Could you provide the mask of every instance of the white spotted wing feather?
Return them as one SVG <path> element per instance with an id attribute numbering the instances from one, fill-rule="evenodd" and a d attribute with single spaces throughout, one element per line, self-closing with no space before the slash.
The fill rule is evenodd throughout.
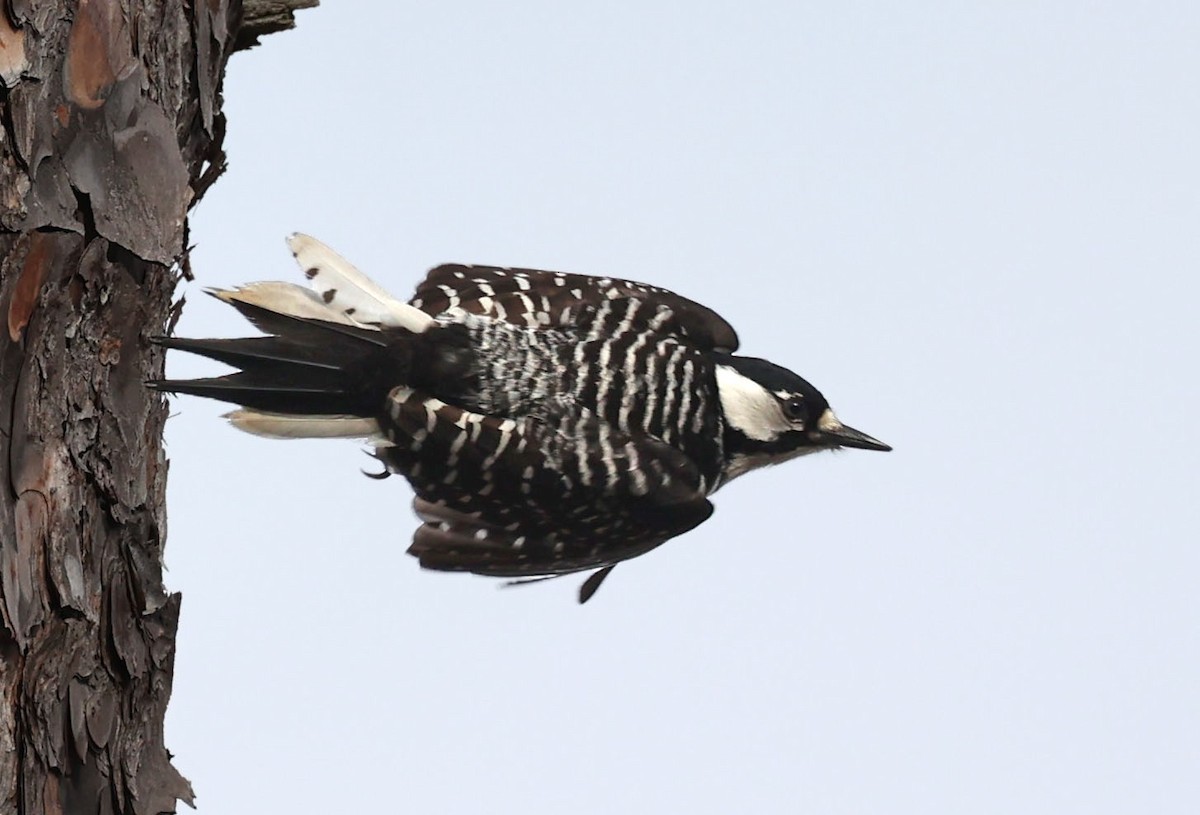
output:
<path id="1" fill-rule="evenodd" d="M 288 245 L 319 299 L 332 311 L 340 314 L 358 324 L 370 327 L 401 327 L 416 332 L 424 331 L 434 321 L 426 313 L 394 297 L 327 246 L 315 238 L 298 232 L 288 237 Z"/>

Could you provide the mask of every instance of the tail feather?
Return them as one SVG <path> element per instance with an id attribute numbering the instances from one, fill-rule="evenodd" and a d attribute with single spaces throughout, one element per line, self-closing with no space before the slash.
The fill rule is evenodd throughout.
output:
<path id="1" fill-rule="evenodd" d="M 214 359 L 241 369 L 223 376 L 188 380 L 160 380 L 147 383 L 154 389 L 227 401 L 258 410 L 292 415 L 337 414 L 372 417 L 382 410 L 388 390 L 408 377 L 412 355 L 409 342 L 414 335 L 397 331 L 388 334 L 360 328 L 276 315 L 281 319 L 276 336 L 229 339 L 203 339 L 155 338 L 157 344 Z"/>
<path id="2" fill-rule="evenodd" d="M 224 376 L 189 380 L 158 380 L 147 383 L 149 387 L 156 390 L 215 399 L 262 411 L 296 414 L 329 414 L 374 412 L 374 406 L 345 388 L 335 375 L 301 380 L 278 373 L 273 375 L 257 370 L 240 372 Z"/>
<path id="3" fill-rule="evenodd" d="M 296 415 L 341 414 L 369 417 L 381 411 L 387 391 L 407 376 L 411 355 L 406 344 L 414 335 L 394 328 L 387 332 L 276 313 L 259 306 L 235 300 L 230 303 L 273 336 L 227 339 L 192 339 L 161 337 L 153 340 L 163 346 L 204 356 L 242 369 L 224 376 L 189 380 L 161 380 L 148 383 L 150 387 L 164 391 L 218 399 L 262 411 Z"/>
<path id="4" fill-rule="evenodd" d="M 155 342 L 167 348 L 198 354 L 239 368 L 234 374 L 193 380 L 157 380 L 146 384 L 158 390 L 217 399 L 243 406 L 228 417 L 236 427 L 255 434 L 280 438 L 313 437 L 378 437 L 379 429 L 374 417 L 385 409 L 387 394 L 398 385 L 441 381 L 461 365 L 461 352 L 454 347 L 467 339 L 451 331 L 428 331 L 438 324 L 427 314 L 392 297 L 318 240 L 294 234 L 288 242 L 316 291 L 285 282 L 260 282 L 233 289 L 218 289 L 208 292 L 237 310 L 267 336 L 232 339 L 154 338 Z"/>
<path id="5" fill-rule="evenodd" d="M 264 333 L 298 339 L 302 336 L 319 342 L 328 340 L 331 335 L 341 335 L 382 347 L 388 346 L 388 338 L 378 329 L 359 326 L 346 322 L 329 321 L 319 318 L 300 316 L 237 297 L 220 297 Z"/>
<path id="6" fill-rule="evenodd" d="M 423 332 L 435 322 L 431 316 L 391 295 L 326 245 L 308 235 L 295 233 L 288 238 L 288 245 L 319 298 L 329 308 L 358 324 L 404 328 L 414 332 Z"/>
<path id="7" fill-rule="evenodd" d="M 264 437 L 278 439 L 311 438 L 361 438 L 369 441 L 382 440 L 379 425 L 374 419 L 343 415 L 297 415 L 246 409 L 240 409 L 225 415 L 233 426 L 245 432 Z"/>
<path id="8" fill-rule="evenodd" d="M 356 324 L 353 320 L 328 305 L 312 290 L 296 284 L 279 281 L 263 281 L 243 285 L 233 289 L 206 289 L 207 293 L 231 305 L 242 303 L 260 307 L 270 312 L 349 325 Z M 253 317 L 248 317 L 253 322 Z"/>
<path id="9" fill-rule="evenodd" d="M 154 337 L 151 341 L 166 348 L 192 353 L 238 367 L 244 364 L 267 364 L 272 362 L 331 370 L 337 370 L 341 367 L 336 359 L 332 359 L 325 349 L 308 348 L 278 336 L 235 339 L 190 339 L 170 337 Z"/>

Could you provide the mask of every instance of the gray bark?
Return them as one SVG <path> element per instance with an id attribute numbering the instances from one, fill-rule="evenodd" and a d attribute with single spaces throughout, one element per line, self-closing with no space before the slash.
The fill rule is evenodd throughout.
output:
<path id="1" fill-rule="evenodd" d="M 187 272 L 187 212 L 224 168 L 220 87 L 227 59 L 236 47 L 254 44 L 257 36 L 291 26 L 291 9 L 315 4 L 314 0 L 244 4 L 229 0 L 0 0 L 0 440 L 0 813 L 161 813 L 193 799 L 190 785 L 173 767 L 163 741 L 163 720 L 171 690 L 180 595 L 166 593 L 162 580 L 167 464 L 161 445 L 166 405 L 142 383 L 162 374 L 162 355 L 147 338 L 166 331 L 175 311 L 170 302 L 177 279 Z"/>

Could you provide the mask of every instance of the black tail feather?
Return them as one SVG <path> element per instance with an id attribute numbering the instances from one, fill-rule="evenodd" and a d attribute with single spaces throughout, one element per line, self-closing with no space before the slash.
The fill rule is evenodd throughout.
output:
<path id="1" fill-rule="evenodd" d="M 389 344 L 386 334 L 380 330 L 296 316 L 273 311 L 267 308 L 235 299 L 225 300 L 255 326 L 266 333 L 278 336 L 291 338 L 324 336 L 339 335 L 383 347 Z"/>
<path id="2" fill-rule="evenodd" d="M 301 365 L 337 371 L 342 366 L 329 352 L 328 346 L 321 348 L 312 348 L 278 337 L 261 337 L 234 339 L 190 339 L 170 337 L 153 337 L 151 341 L 165 348 L 185 351 L 238 367 L 248 364 L 277 362 L 292 365 Z"/>
<path id="3" fill-rule="evenodd" d="M 412 333 L 400 328 L 378 330 L 281 314 L 233 299 L 230 303 L 263 330 L 271 331 L 275 336 L 228 339 L 191 339 L 158 336 L 152 340 L 163 347 L 201 355 L 241 369 L 226 376 L 189 380 L 157 380 L 146 383 L 152 389 L 216 399 L 259 410 L 289 414 L 338 414 L 370 417 L 382 410 L 387 392 L 397 384 L 406 381 L 410 366 Z"/>
<path id="4" fill-rule="evenodd" d="M 147 382 L 147 386 L 155 390 L 215 399 L 263 411 L 292 414 L 317 414 L 372 415 L 378 405 L 371 405 L 359 395 L 347 391 L 343 383 L 335 377 L 327 377 L 323 380 L 311 378 L 301 382 L 294 377 L 285 382 L 281 377 L 246 371 L 220 377 L 185 380 L 159 380 Z"/>
<path id="5" fill-rule="evenodd" d="M 217 295 L 270 336 L 232 339 L 196 339 L 157 337 L 152 340 L 165 348 L 194 353 L 241 369 L 225 376 L 191 380 L 159 380 L 146 383 L 156 390 L 212 398 L 263 411 L 297 415 L 332 414 L 376 418 L 386 407 L 388 393 L 399 384 L 426 390 L 442 398 L 453 398 L 470 387 L 469 335 L 462 326 L 446 326 L 415 333 L 401 327 L 372 328 L 281 313 L 230 297 Z"/>

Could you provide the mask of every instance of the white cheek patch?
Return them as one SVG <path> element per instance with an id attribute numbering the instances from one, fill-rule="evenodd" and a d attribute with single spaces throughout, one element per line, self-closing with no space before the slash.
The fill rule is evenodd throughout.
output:
<path id="1" fill-rule="evenodd" d="M 716 376 L 721 405 L 727 422 L 753 440 L 764 442 L 773 441 L 786 431 L 792 429 L 792 425 L 786 418 L 776 397 L 756 382 L 728 366 L 717 365 Z"/>

